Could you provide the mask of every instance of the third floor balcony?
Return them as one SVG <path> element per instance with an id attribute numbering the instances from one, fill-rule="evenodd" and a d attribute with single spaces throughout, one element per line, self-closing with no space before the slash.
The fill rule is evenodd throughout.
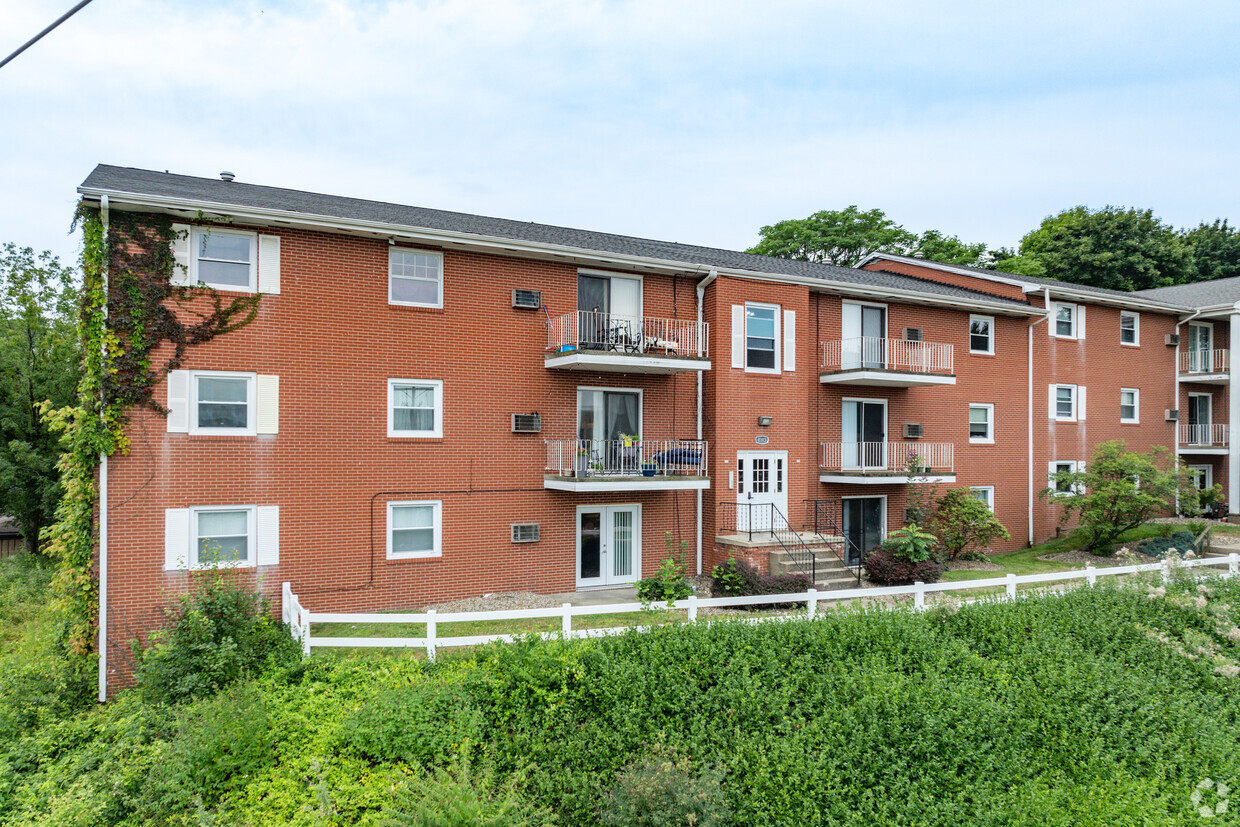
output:
<path id="1" fill-rule="evenodd" d="M 1229 349 L 1190 349 L 1179 353 L 1179 373 L 1182 380 L 1201 383 L 1221 383 L 1229 380 Z"/>
<path id="2" fill-rule="evenodd" d="M 580 310 L 549 319 L 545 361 L 546 368 L 631 373 L 665 374 L 707 370 L 711 367 L 708 355 L 708 324 L 689 320 L 624 315 L 605 312 Z"/>
<path id="3" fill-rule="evenodd" d="M 821 343 L 820 366 L 820 383 L 883 387 L 912 387 L 934 385 L 955 385 L 953 345 L 908 340 L 873 337 L 856 337 Z"/>

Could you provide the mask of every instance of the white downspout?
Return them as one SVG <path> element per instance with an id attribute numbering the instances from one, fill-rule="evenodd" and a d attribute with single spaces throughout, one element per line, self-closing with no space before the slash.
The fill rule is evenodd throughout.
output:
<path id="1" fill-rule="evenodd" d="M 1175 391 L 1174 403 L 1178 412 L 1181 395 L 1181 381 L 1179 367 L 1180 344 L 1178 339 L 1181 327 L 1200 315 L 1202 311 L 1198 309 L 1185 318 L 1177 322 L 1175 329 L 1177 337 L 1177 342 L 1174 352 L 1174 371 L 1175 381 L 1174 385 Z M 1178 415 L 1176 421 L 1173 425 L 1173 443 L 1174 449 L 1173 458 L 1174 468 L 1178 469 L 1180 465 L 1181 450 L 1179 440 L 1179 420 Z M 1177 495 L 1175 506 L 1178 515 L 1180 503 Z"/>
<path id="2" fill-rule="evenodd" d="M 717 277 L 717 270 L 712 268 L 707 276 L 696 285 L 698 338 L 699 343 L 698 356 L 704 356 L 706 344 L 702 335 L 704 295 L 706 289 Z M 696 555 L 695 574 L 700 576 L 702 572 L 703 552 L 703 491 L 699 488 L 696 492 Z M 696 439 L 700 442 L 703 438 L 703 372 L 699 369 L 696 373 Z"/>
<path id="3" fill-rule="evenodd" d="M 1027 326 L 1028 341 L 1027 392 L 1028 417 L 1027 452 L 1028 476 L 1027 532 L 1027 540 L 1029 547 L 1034 544 L 1033 512 L 1034 504 L 1033 414 L 1033 328 L 1044 321 L 1049 323 L 1050 313 L 1049 287 L 1043 289 L 1044 315 Z"/>
<path id="4" fill-rule="evenodd" d="M 104 703 L 107 695 L 108 589 L 108 456 L 106 451 L 100 451 L 100 484 L 99 493 L 100 511 L 99 616 L 98 701 Z M 103 251 L 101 267 L 103 298 L 103 316 L 105 328 L 108 316 L 109 294 L 108 261 L 109 209 L 108 195 L 103 194 L 100 201 Z M 107 352 L 106 340 L 101 345 L 101 356 L 106 364 Z M 106 392 L 101 388 L 101 409 L 106 403 Z M 101 410 L 101 417 L 107 415 Z"/>

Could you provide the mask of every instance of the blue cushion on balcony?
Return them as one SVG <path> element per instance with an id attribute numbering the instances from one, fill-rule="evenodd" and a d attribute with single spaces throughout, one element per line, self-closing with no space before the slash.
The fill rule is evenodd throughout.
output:
<path id="1" fill-rule="evenodd" d="M 701 458 L 701 452 L 689 449 L 672 449 L 654 454 L 652 458 L 655 461 L 670 464 L 679 464 L 696 465 L 700 464 Z"/>

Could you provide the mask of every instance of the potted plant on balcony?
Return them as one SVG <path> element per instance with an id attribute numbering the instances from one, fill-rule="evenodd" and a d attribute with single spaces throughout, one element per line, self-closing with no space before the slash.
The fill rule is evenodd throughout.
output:
<path id="1" fill-rule="evenodd" d="M 584 448 L 579 448 L 576 452 L 575 477 L 580 478 L 584 478 L 588 476 L 589 460 L 589 452 Z"/>

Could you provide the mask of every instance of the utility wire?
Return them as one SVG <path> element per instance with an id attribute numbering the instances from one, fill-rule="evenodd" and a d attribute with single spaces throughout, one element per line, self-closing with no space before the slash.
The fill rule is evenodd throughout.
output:
<path id="1" fill-rule="evenodd" d="M 54 29 L 92 1 L 93 0 L 82 0 L 71 9 L 7 57 L 2 61 L 0 61 L 0 68 L 2 68 Z"/>

